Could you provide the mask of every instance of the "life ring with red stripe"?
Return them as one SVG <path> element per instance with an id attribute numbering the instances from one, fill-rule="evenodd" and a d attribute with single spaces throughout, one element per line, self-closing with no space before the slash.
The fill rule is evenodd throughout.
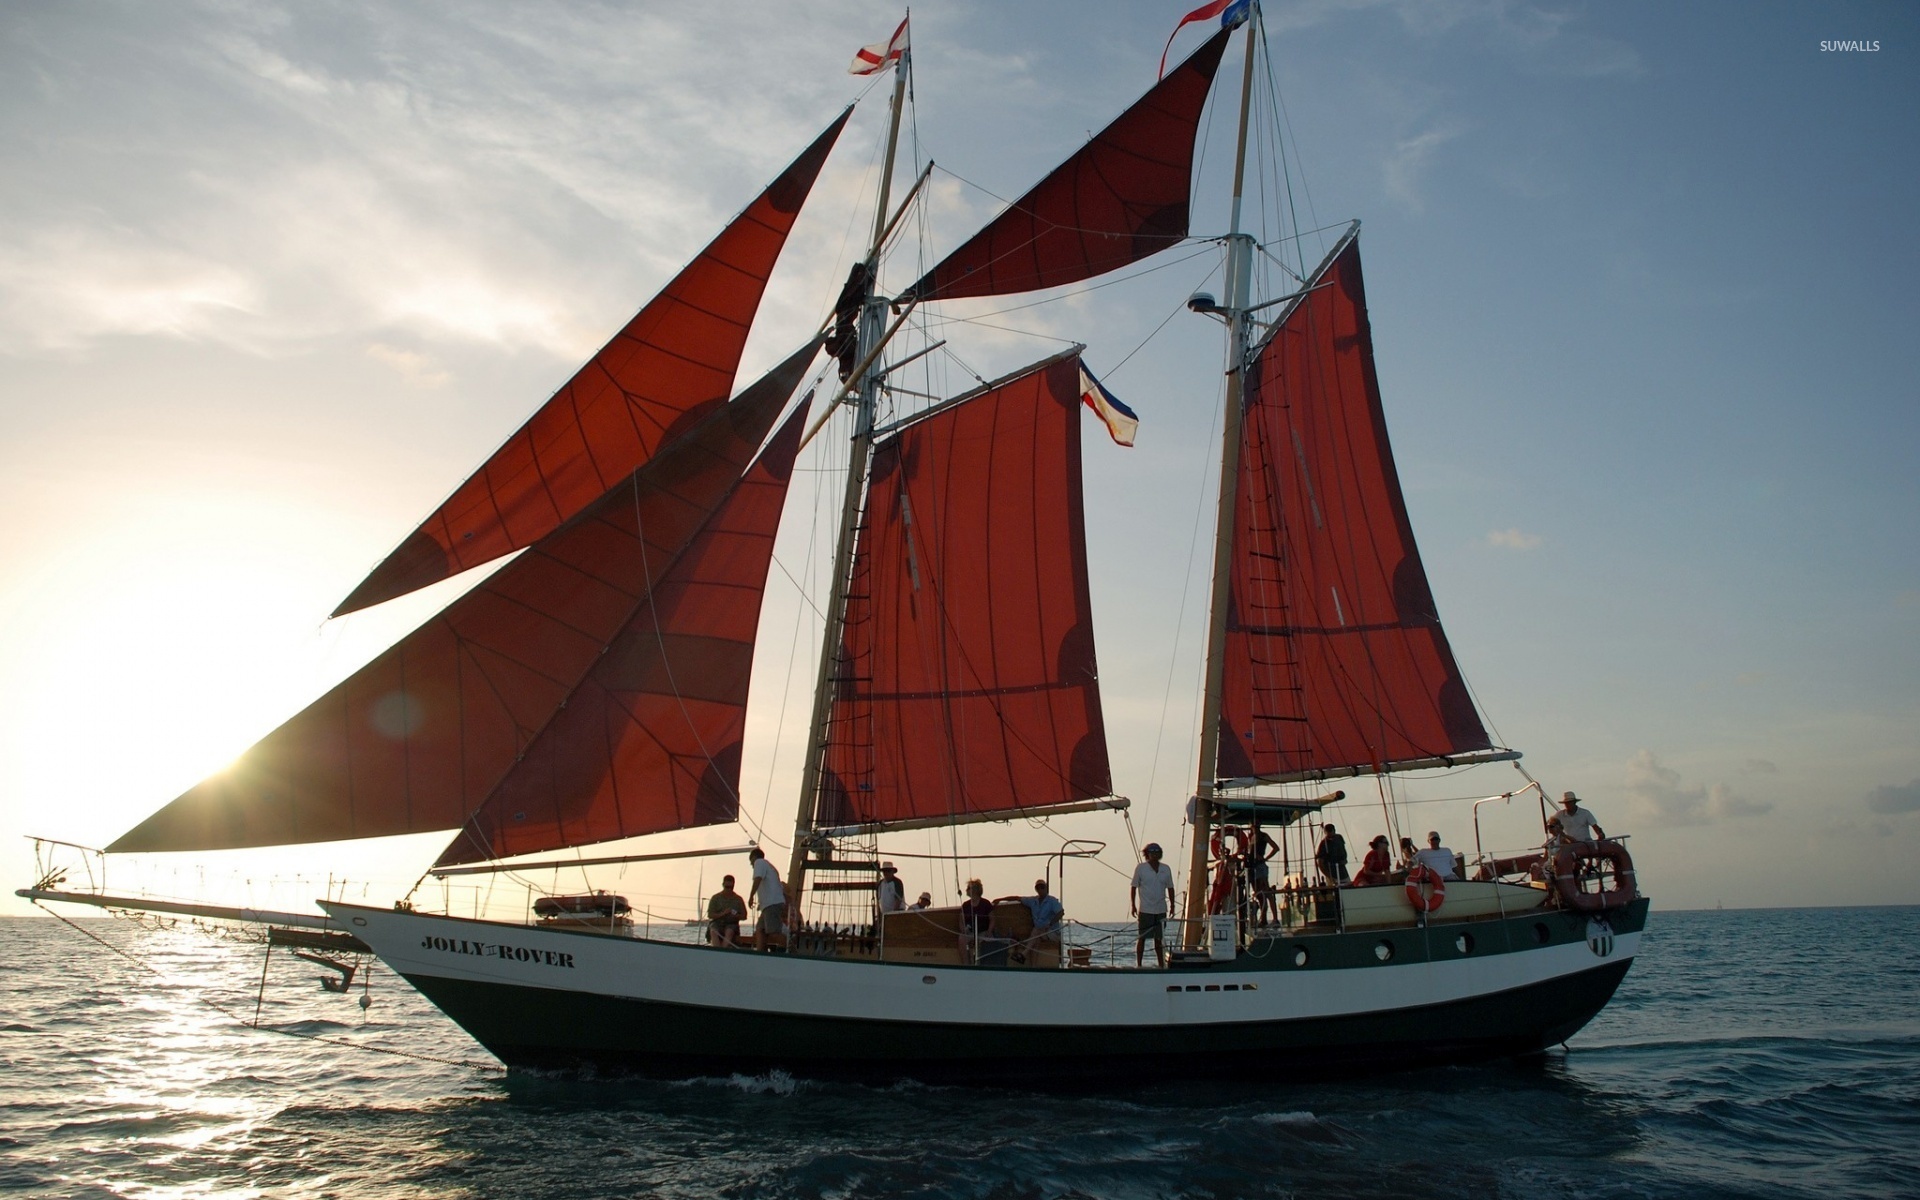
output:
<path id="1" fill-rule="evenodd" d="M 1563 906 L 1578 912 L 1598 913 L 1624 907 L 1638 898 L 1636 874 L 1631 858 L 1625 847 L 1614 840 L 1564 845 L 1554 856 L 1552 864 L 1555 889 Z M 1613 887 L 1590 893 L 1581 889 L 1582 865 L 1603 860 L 1611 869 Z"/>
<path id="2" fill-rule="evenodd" d="M 1408 872 L 1405 885 L 1408 901 L 1416 912 L 1429 913 L 1437 911 L 1445 902 L 1445 878 L 1435 870 L 1423 864 L 1416 864 Z M 1423 884 L 1429 889 L 1423 892 Z"/>
<path id="3" fill-rule="evenodd" d="M 1247 832 L 1237 825 L 1226 825 L 1214 831 L 1210 843 L 1211 856 L 1216 860 L 1222 860 L 1243 855 L 1248 845 Z"/>

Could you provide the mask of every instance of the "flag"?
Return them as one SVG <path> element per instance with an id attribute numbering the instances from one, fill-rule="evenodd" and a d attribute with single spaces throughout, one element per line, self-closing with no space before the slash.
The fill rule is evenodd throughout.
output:
<path id="1" fill-rule="evenodd" d="M 886 43 L 862 47 L 855 56 L 848 70 L 852 75 L 872 75 L 880 72 L 893 63 L 898 62 L 909 47 L 908 19 L 903 20 Z"/>
<path id="2" fill-rule="evenodd" d="M 1133 447 L 1135 432 L 1139 422 L 1135 413 L 1113 396 L 1086 368 L 1083 363 L 1080 369 L 1081 399 L 1105 424 L 1114 442 L 1125 447 Z"/>
<path id="3" fill-rule="evenodd" d="M 1182 18 L 1169 38 L 1161 60 L 1159 75 L 1164 78 L 1166 56 L 1174 38 L 1185 25 L 1197 21 L 1204 21 L 1220 15 L 1222 28 L 1231 29 L 1246 21 L 1250 14 L 1251 0 L 1213 0 L 1203 6 L 1188 13 Z"/>

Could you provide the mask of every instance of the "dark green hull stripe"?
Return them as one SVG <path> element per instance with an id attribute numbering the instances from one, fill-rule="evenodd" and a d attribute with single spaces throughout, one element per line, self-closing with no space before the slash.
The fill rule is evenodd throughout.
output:
<path id="1" fill-rule="evenodd" d="M 496 1056 L 511 1066 L 541 1069 L 605 1069 L 676 1078 L 783 1070 L 795 1076 L 1070 1085 L 1152 1072 L 1180 1078 L 1250 1075 L 1268 1079 L 1308 1078 L 1531 1054 L 1565 1040 L 1588 1022 L 1611 998 L 1631 963 L 1617 962 L 1504 992 L 1424 1007 L 1335 1017 L 1241 1023 L 1143 1026 L 1134 1028 L 937 1024 L 762 1013 L 415 975 L 409 981 Z"/>

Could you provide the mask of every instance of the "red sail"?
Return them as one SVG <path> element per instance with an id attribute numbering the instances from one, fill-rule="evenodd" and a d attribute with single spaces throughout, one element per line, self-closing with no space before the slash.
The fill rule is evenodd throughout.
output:
<path id="1" fill-rule="evenodd" d="M 1446 756 L 1491 746 L 1446 642 L 1412 532 L 1390 450 L 1378 388 L 1357 243 L 1348 241 L 1261 349 L 1247 377 L 1217 774 L 1222 778 L 1265 777 Z"/>
<path id="2" fill-rule="evenodd" d="M 853 572 L 817 824 L 829 826 L 1034 809 L 1112 793 L 1097 677 L 1083 526 L 1078 357 L 1069 355 L 930 414 L 876 449 Z"/>
<path id="3" fill-rule="evenodd" d="M 821 166 L 848 117 L 843 113 L 740 215 L 362 582 L 334 612 L 335 617 L 383 602 L 532 544 L 580 512 L 727 398 L 732 388 L 740 356 L 769 275 Z"/>
<path id="4" fill-rule="evenodd" d="M 436 865 L 481 861 L 735 820 L 749 680 L 764 587 L 808 405 L 802 404 L 720 507 L 635 609 L 618 636 L 517 764 L 441 856 Z"/>
<path id="5" fill-rule="evenodd" d="M 1083 147 L 907 291 L 925 300 L 1010 294 L 1078 282 L 1123 267 L 1182 241 L 1188 232 L 1191 173 L 1195 134 L 1229 32 L 1222 30 Z"/>
<path id="6" fill-rule="evenodd" d="M 637 604 L 733 487 L 818 350 L 815 341 L 590 507 L 253 746 L 234 765 L 188 791 L 108 847 L 115 852 L 201 850 L 316 842 L 457 828 L 479 807 L 614 639 Z"/>

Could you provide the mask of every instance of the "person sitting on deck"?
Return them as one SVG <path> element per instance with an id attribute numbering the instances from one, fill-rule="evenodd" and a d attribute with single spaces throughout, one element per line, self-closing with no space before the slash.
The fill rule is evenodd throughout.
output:
<path id="1" fill-rule="evenodd" d="M 967 899 L 960 907 L 960 927 L 959 948 L 963 962 L 977 962 L 980 940 L 990 933 L 992 918 L 993 902 L 985 898 L 981 880 L 973 879 L 966 884 Z"/>
<path id="2" fill-rule="evenodd" d="M 1566 791 L 1562 797 L 1563 810 L 1556 816 L 1565 834 L 1569 839 L 1577 842 L 1592 843 L 1605 838 L 1605 834 L 1589 811 L 1579 807 L 1578 798 L 1574 792 Z"/>
<path id="3" fill-rule="evenodd" d="M 1389 884 L 1392 865 L 1388 838 L 1384 835 L 1378 835 L 1371 842 L 1360 869 L 1353 879 L 1353 886 L 1376 886 Z"/>
<path id="4" fill-rule="evenodd" d="M 709 946 L 734 947 L 738 945 L 741 922 L 748 916 L 746 902 L 735 890 L 735 876 L 728 875 L 723 878 L 721 890 L 710 898 L 707 908 Z"/>
<path id="5" fill-rule="evenodd" d="M 1035 895 L 1020 899 L 1033 915 L 1033 929 L 1031 940 L 1036 943 L 1048 943 L 1057 950 L 1061 944 L 1064 910 L 1061 901 L 1049 894 L 1049 885 L 1045 879 L 1038 879 L 1034 885 Z"/>
<path id="6" fill-rule="evenodd" d="M 1453 851 L 1442 846 L 1440 834 L 1436 831 L 1431 831 L 1428 836 L 1429 848 L 1419 851 L 1414 857 L 1415 864 L 1425 866 L 1437 873 L 1441 879 L 1455 879 L 1459 878 L 1456 868 L 1456 857 Z"/>
<path id="7" fill-rule="evenodd" d="M 1402 872 L 1409 870 L 1416 863 L 1418 856 L 1418 851 L 1412 839 L 1404 836 L 1400 839 L 1397 869 Z"/>
<path id="8" fill-rule="evenodd" d="M 932 897 L 930 893 L 923 891 L 913 904 L 909 906 L 908 911 L 923 911 L 932 907 Z"/>
<path id="9" fill-rule="evenodd" d="M 1349 879 L 1347 846 L 1333 824 L 1324 825 L 1324 835 L 1315 851 L 1315 863 L 1323 878 L 1328 884 L 1337 885 L 1347 883 Z"/>

